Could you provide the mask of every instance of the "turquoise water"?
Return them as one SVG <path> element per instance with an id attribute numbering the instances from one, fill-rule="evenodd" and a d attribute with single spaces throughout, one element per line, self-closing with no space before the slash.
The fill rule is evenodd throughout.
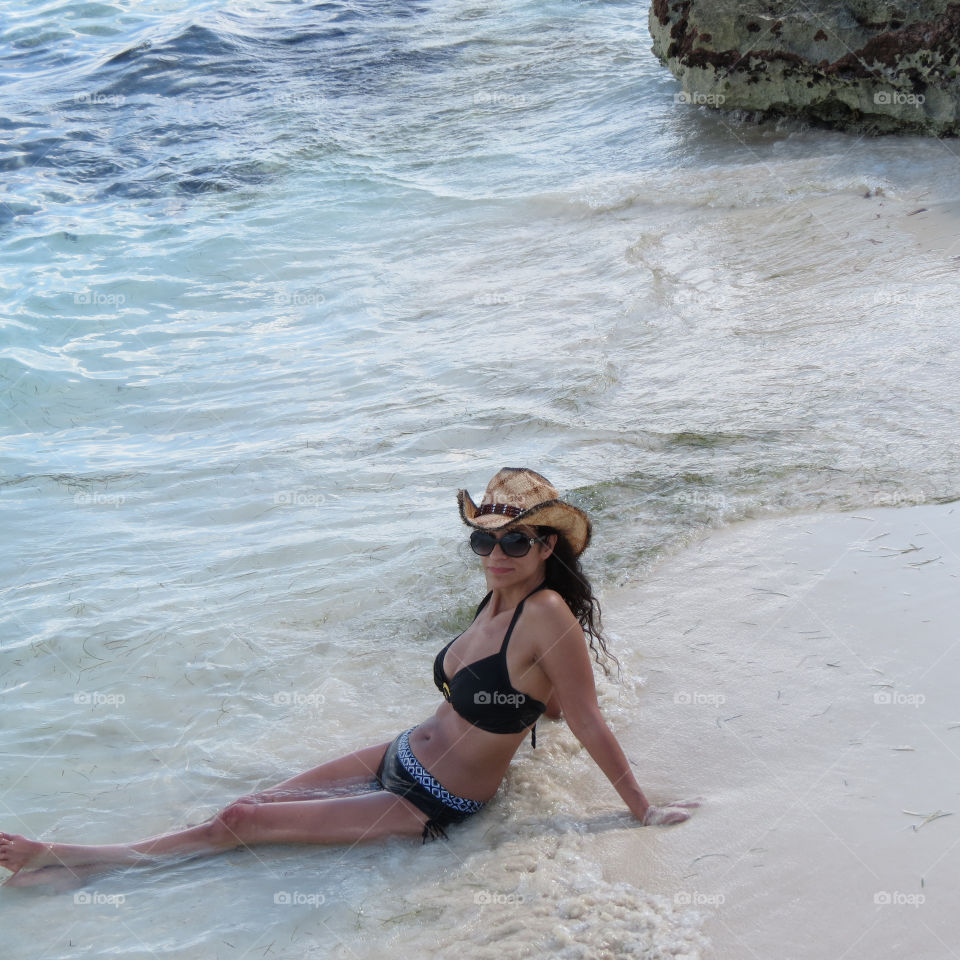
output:
<path id="1" fill-rule="evenodd" d="M 477 495 L 499 465 L 532 465 L 596 518 L 588 569 L 607 594 L 703 529 L 759 515 L 949 500 L 958 496 L 956 249 L 927 249 L 902 228 L 911 209 L 954 197 L 957 143 L 909 138 L 866 139 L 783 124 L 758 126 L 674 103 L 678 85 L 650 54 L 644 6 L 620 3 L 67 3 L 3 5 L 0 212 L 0 572 L 4 829 L 73 841 L 153 833 L 329 756 L 388 738 L 435 707 L 428 664 L 483 592 L 454 507 L 459 486 Z M 255 862 L 240 855 L 143 879 L 114 879 L 129 901 L 70 914 L 92 957 L 111 951 L 230 956 L 228 931 L 273 901 L 278 867 L 326 891 L 327 905 L 277 906 L 274 956 L 335 955 L 360 930 L 360 956 L 391 944 L 484 956 L 479 937 L 454 943 L 452 917 L 471 924 L 472 890 L 497 874 L 489 838 L 466 830 L 459 852 L 297 853 Z M 424 893 L 439 875 L 457 891 L 414 920 L 386 921 L 368 904 L 403 885 L 413 869 Z M 249 886 L 223 897 L 221 922 L 193 897 L 194 885 L 241 876 Z M 45 930 L 53 901 L 18 894 L 25 932 Z M 568 834 L 550 818 L 519 838 L 523 856 Z M 544 770 L 546 795 L 562 805 L 569 774 Z M 74 956 L 67 932 L 50 936 L 44 957 Z M 594 877 L 588 850 L 575 846 L 570 876 Z M 527 801 L 509 790 L 500 808 L 506 826 Z M 640 642 L 617 624 L 617 644 Z"/>

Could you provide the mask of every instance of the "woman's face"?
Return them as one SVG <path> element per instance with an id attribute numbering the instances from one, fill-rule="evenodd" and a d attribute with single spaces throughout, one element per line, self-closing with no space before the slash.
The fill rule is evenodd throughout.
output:
<path id="1" fill-rule="evenodd" d="M 488 556 L 480 557 L 483 569 L 489 585 L 504 586 L 512 582 L 522 582 L 538 574 L 542 576 L 547 558 L 551 555 L 556 538 L 556 535 L 549 535 L 544 542 L 538 541 L 533 543 L 525 557 L 508 557 L 497 544 Z M 536 530 L 531 526 L 522 525 L 509 528 L 509 532 L 519 532 L 528 537 L 533 538 L 537 536 Z M 490 531 L 499 541 L 505 533 L 498 531 Z"/>

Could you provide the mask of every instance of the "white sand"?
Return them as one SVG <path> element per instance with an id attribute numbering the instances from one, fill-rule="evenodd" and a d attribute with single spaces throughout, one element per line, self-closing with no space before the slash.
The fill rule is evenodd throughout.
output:
<path id="1" fill-rule="evenodd" d="M 643 655 L 628 658 L 624 669 L 647 678 L 636 717 L 615 725 L 651 799 L 702 795 L 706 802 L 691 821 L 637 842 L 622 831 L 597 832 L 608 881 L 624 881 L 692 905 L 708 917 L 703 928 L 714 944 L 706 956 L 726 960 L 802 958 L 944 958 L 960 956 L 956 899 L 960 867 L 960 510 L 950 504 L 868 509 L 855 514 L 802 516 L 747 522 L 713 534 L 660 564 L 651 579 L 614 597 L 605 618 L 617 634 L 639 636 Z M 953 811 L 953 815 L 926 822 L 903 812 Z"/>
<path id="2" fill-rule="evenodd" d="M 927 252 L 942 254 L 951 259 L 960 258 L 960 235 L 957 230 L 960 223 L 960 201 L 936 202 L 919 201 L 905 205 L 910 209 L 902 208 L 895 218 L 896 226 L 914 236 L 921 248 Z"/>

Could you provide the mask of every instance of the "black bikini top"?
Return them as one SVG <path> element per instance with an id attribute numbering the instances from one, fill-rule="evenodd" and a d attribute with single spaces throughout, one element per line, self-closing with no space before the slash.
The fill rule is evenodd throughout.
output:
<path id="1" fill-rule="evenodd" d="M 545 586 L 543 582 L 517 605 L 499 652 L 464 666 L 448 681 L 443 665 L 444 654 L 460 635 L 445 646 L 437 655 L 434 662 L 434 682 L 456 712 L 471 724 L 489 732 L 504 734 L 521 732 L 532 726 L 547 707 L 542 702 L 515 689 L 510 682 L 506 659 L 507 646 L 514 627 L 523 609 L 525 599 Z M 478 607 L 474 617 L 474 621 L 493 594 L 488 593 Z M 534 729 L 532 739 L 534 748 L 536 734 Z"/>

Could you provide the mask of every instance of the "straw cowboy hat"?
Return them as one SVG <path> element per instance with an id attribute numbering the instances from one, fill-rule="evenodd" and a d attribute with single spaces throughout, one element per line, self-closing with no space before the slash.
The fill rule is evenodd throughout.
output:
<path id="1" fill-rule="evenodd" d="M 522 524 L 552 527 L 562 532 L 576 556 L 586 549 L 591 537 L 591 522 L 583 511 L 559 499 L 558 492 L 545 477 L 529 469 L 508 467 L 500 470 L 491 480 L 478 507 L 465 489 L 458 492 L 459 510 L 464 523 L 481 530 L 498 530 Z"/>

